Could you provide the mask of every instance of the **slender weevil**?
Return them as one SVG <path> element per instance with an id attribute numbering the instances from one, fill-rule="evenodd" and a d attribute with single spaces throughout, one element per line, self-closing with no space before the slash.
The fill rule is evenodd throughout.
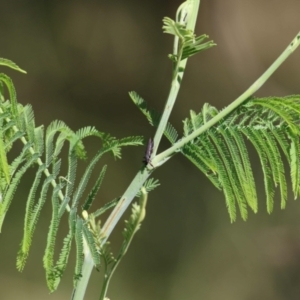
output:
<path id="1" fill-rule="evenodd" d="M 149 164 L 153 167 L 150 161 L 153 150 L 154 144 L 152 138 L 149 138 L 147 146 L 143 160 L 143 162 L 145 165 L 145 166 Z"/>

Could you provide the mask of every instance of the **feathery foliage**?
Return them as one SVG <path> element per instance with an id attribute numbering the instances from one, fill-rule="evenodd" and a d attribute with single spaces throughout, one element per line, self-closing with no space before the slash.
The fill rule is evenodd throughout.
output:
<path id="1" fill-rule="evenodd" d="M 82 275 L 81 274 L 82 267 L 83 263 L 84 256 L 83 255 L 83 221 L 81 218 L 77 218 L 76 227 L 75 237 L 76 247 L 76 262 L 74 278 L 74 286 L 75 288 Z"/>
<path id="2" fill-rule="evenodd" d="M 159 123 L 161 116 L 161 115 L 152 109 L 147 107 L 148 106 L 145 100 L 140 97 L 136 92 L 133 91 L 128 94 L 134 103 L 146 117 L 149 122 L 151 126 L 157 127 Z M 172 125 L 168 122 L 165 129 L 164 134 L 171 144 L 175 143 L 178 137 L 177 131 L 175 129 Z"/>
<path id="3" fill-rule="evenodd" d="M 146 181 L 145 182 L 143 186 L 146 192 L 148 193 L 153 190 L 160 185 L 159 181 L 157 179 L 151 178 Z M 135 196 L 140 198 L 142 196 L 142 192 L 140 191 L 136 194 L 137 195 Z"/>
<path id="4" fill-rule="evenodd" d="M 91 178 L 93 170 L 103 155 L 109 151 L 116 159 L 121 158 L 121 148 L 127 146 L 143 145 L 143 137 L 136 136 L 119 139 L 97 130 L 93 127 L 85 127 L 74 132 L 63 121 L 53 121 L 44 132 L 44 126 L 35 127 L 34 114 L 31 105 L 24 106 L 18 103 L 14 86 L 10 78 L 4 74 L 0 74 L 0 196 L 0 230 L 2 227 L 4 220 L 19 184 L 30 168 L 35 174 L 27 197 L 24 224 L 24 232 L 17 258 L 17 269 L 23 271 L 33 239 L 34 234 L 42 208 L 47 200 L 50 187 L 52 187 L 52 216 L 43 260 L 46 273 L 47 284 L 51 292 L 56 289 L 66 267 L 73 239 L 76 243 L 76 262 L 74 280 L 74 285 L 76 285 L 81 276 L 84 243 L 83 238 L 84 237 L 93 254 L 96 267 L 100 265 L 99 251 L 94 244 L 86 224 L 81 217 L 77 215 L 79 204 L 85 194 L 86 190 Z M 82 177 L 76 180 L 77 161 L 86 159 L 87 155 L 82 140 L 90 136 L 97 136 L 102 142 L 102 147 L 90 161 Z M 57 234 L 63 215 L 67 210 L 69 214 L 69 231 L 63 242 L 63 246 L 59 255 L 58 261 L 54 264 L 54 254 L 57 241 Z M 82 206 L 82 210 L 88 210 L 96 198 L 105 174 L 106 166 L 104 166 Z M 67 174 L 62 174 L 60 167 L 62 162 L 61 153 L 63 146 L 68 144 L 68 167 Z M 19 154 L 11 161 L 7 158 L 8 153 L 19 140 L 23 145 Z M 0 65 L 4 65 L 23 72 L 19 67 L 9 60 L 0 59 Z M 5 100 L 5 87 L 7 88 L 9 100 Z M 112 204 L 108 204 L 101 209 L 110 208 Z"/>
<path id="5" fill-rule="evenodd" d="M 299 126 L 300 108 L 300 95 L 295 95 L 286 97 L 251 98 L 216 125 L 211 128 L 183 147 L 180 151 L 201 170 L 213 184 L 224 192 L 231 221 L 236 220 L 236 204 L 244 221 L 247 217 L 247 207 L 250 207 L 256 214 L 258 203 L 254 178 L 247 148 L 245 143 L 245 139 L 251 142 L 258 154 L 262 168 L 264 179 L 267 210 L 270 214 L 273 210 L 275 190 L 279 187 L 281 202 L 280 207 L 285 209 L 287 197 L 287 186 L 282 153 L 290 166 L 293 191 L 295 199 L 299 194 L 299 140 L 300 130 Z M 218 113 L 217 109 L 206 104 L 198 115 L 191 110 L 190 118 L 184 121 L 184 137 L 188 135 L 203 125 Z"/>
<path id="6" fill-rule="evenodd" d="M 163 29 L 164 33 L 167 33 L 175 36 L 179 38 L 179 47 L 178 47 L 181 51 L 177 54 L 170 54 L 169 57 L 172 61 L 176 63 L 178 61 L 183 60 L 196 54 L 200 52 L 208 49 L 216 45 L 213 41 L 210 41 L 203 43 L 208 37 L 208 36 L 204 34 L 200 36 L 196 37 L 196 36 L 192 30 L 186 28 L 186 24 L 182 24 L 175 21 L 168 17 L 165 17 L 163 20 L 164 26 L 163 24 Z"/>
<path id="7" fill-rule="evenodd" d="M 227 117 L 192 141 L 184 145 L 179 151 L 186 157 L 201 171 L 205 174 L 215 187 L 224 192 L 227 208 L 232 222 L 236 220 L 236 206 L 238 206 L 242 219 L 247 220 L 249 206 L 256 214 L 258 207 L 258 202 L 254 177 L 245 140 L 249 140 L 257 152 L 261 163 L 264 179 L 267 210 L 271 214 L 274 204 L 274 198 L 276 187 L 280 189 L 281 209 L 285 208 L 287 197 L 287 185 L 282 154 L 283 153 L 290 167 L 292 186 L 295 199 L 300 193 L 300 158 L 299 154 L 300 148 L 299 141 L 300 129 L 299 125 L 300 113 L 300 95 L 294 95 L 285 97 L 251 98 Z M 193 111 L 189 112 L 191 117 L 183 121 L 184 136 L 187 136 L 202 126 L 219 113 L 217 109 L 208 104 L 204 104 L 202 111 L 198 114 Z M 130 92 L 130 96 L 133 101 L 146 117 L 152 126 L 157 126 L 157 113 L 147 107 L 146 102 L 134 92 Z M 173 145 L 178 138 L 171 138 L 176 131 L 172 125 L 168 124 L 164 134 Z"/>
<path id="8" fill-rule="evenodd" d="M 74 132 L 63 121 L 53 121 L 45 130 L 43 126 L 36 126 L 33 110 L 30 105 L 23 106 L 17 102 L 17 95 L 11 79 L 6 74 L 0 73 L 0 231 L 20 182 L 28 172 L 33 178 L 27 197 L 24 224 L 24 232 L 17 258 L 17 268 L 22 272 L 28 257 L 34 234 L 43 207 L 50 195 L 52 212 L 43 261 L 48 288 L 51 292 L 55 291 L 66 268 L 73 240 L 76 246 L 76 260 L 73 281 L 75 289 L 79 282 L 83 290 L 87 281 L 80 280 L 87 265 L 92 266 L 89 259 L 85 260 L 83 256 L 92 257 L 95 268 L 100 268 L 100 258 L 104 263 L 104 282 L 100 298 L 104 300 L 110 279 L 121 259 L 125 254 L 146 213 L 147 193 L 158 186 L 159 182 L 149 177 L 156 167 L 160 166 L 179 151 L 200 169 L 218 189 L 224 192 L 226 204 L 232 222 L 236 220 L 237 206 L 243 220 L 247 219 L 249 206 L 256 214 L 258 207 L 258 202 L 254 177 L 246 143 L 251 143 L 257 152 L 261 164 L 265 187 L 267 211 L 271 213 L 273 209 L 275 191 L 279 190 L 281 201 L 281 209 L 285 207 L 287 199 L 287 186 L 283 156 L 289 165 L 293 191 L 295 199 L 300 193 L 300 154 L 299 136 L 300 96 L 257 98 L 250 98 L 245 102 L 246 98 L 258 89 L 250 88 L 227 108 L 220 112 L 206 103 L 200 113 L 191 112 L 190 117 L 183 122 L 183 137 L 179 140 L 177 132 L 168 120 L 178 94 L 188 58 L 215 45 L 213 41 L 206 42 L 208 35 L 195 36 L 194 32 L 200 0 L 186 0 L 178 8 L 175 21 L 167 17 L 163 19 L 163 32 L 174 36 L 174 44 L 173 53 L 168 56 L 173 61 L 173 69 L 171 87 L 164 111 L 161 115 L 148 108 L 146 102 L 134 92 L 130 92 L 130 97 L 146 117 L 151 125 L 159 127 L 148 148 L 146 159 L 147 165 L 142 168 L 123 195 L 105 204 L 94 212 L 90 212 L 103 181 L 107 167 L 103 167 L 93 184 L 91 180 L 93 172 L 102 156 L 110 151 L 115 159 L 121 158 L 122 147 L 142 145 L 144 138 L 135 136 L 118 139 L 91 127 L 85 127 Z M 112 255 L 107 239 L 116 224 L 134 197 L 140 197 L 140 202 L 132 204 L 132 212 L 123 232 L 124 240 L 116 258 Z M 101 141 L 101 146 L 97 153 L 90 159 L 82 176 L 77 175 L 78 160 L 88 159 L 83 140 L 94 135 Z M 262 80 L 255 82 L 254 86 L 261 86 L 284 60 L 299 46 L 300 32 L 289 46 L 267 71 Z M 68 232 L 64 240 L 56 264 L 54 261 L 58 232 L 65 213 L 68 212 Z M 157 151 L 163 133 L 173 146 L 157 156 Z M 0 58 L 0 66 L 5 66 L 21 72 L 27 73 L 10 60 Z M 116 205 L 104 226 L 96 218 Z M 68 147 L 67 172 L 61 170 L 63 159 L 61 154 L 64 147 Z M 22 145 L 18 155 L 14 158 L 8 158 L 8 154 L 19 141 Z"/>

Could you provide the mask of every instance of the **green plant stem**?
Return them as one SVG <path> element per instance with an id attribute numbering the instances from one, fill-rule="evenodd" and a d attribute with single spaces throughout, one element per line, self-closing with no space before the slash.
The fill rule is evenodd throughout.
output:
<path id="1" fill-rule="evenodd" d="M 179 91 L 181 82 L 184 73 L 183 71 L 181 76 L 179 73 L 179 69 L 180 69 L 184 70 L 187 62 L 187 59 L 181 60 L 182 50 L 181 48 L 178 54 L 178 61 L 173 71 L 173 77 L 172 79 L 170 92 L 167 100 L 157 129 L 154 137 L 153 144 L 154 142 L 153 150 L 151 156 L 151 158 L 155 156 L 162 137 L 168 121 L 172 110 L 173 108 Z M 179 75 L 180 79 L 179 81 Z"/>
<path id="2" fill-rule="evenodd" d="M 189 135 L 183 138 L 176 143 L 171 147 L 163 152 L 154 157 L 151 162 L 154 168 L 159 166 L 165 162 L 167 158 L 179 149 L 183 147 L 187 143 L 194 139 L 214 125 L 229 114 L 235 109 L 239 106 L 259 89 L 269 78 L 288 57 L 295 51 L 300 44 L 300 31 L 293 40 L 280 56 L 274 62 L 263 74 L 260 78 L 255 81 L 247 90 L 234 101 L 224 109 L 217 115 L 206 123 L 201 127 Z"/>
<path id="3" fill-rule="evenodd" d="M 256 82 L 245 92 L 216 116 L 190 135 L 182 139 L 167 150 L 156 156 L 150 161 L 154 168 L 163 164 L 167 158 L 179 149 L 215 124 L 230 113 L 261 87 L 274 72 L 296 49 L 300 43 L 300 31 L 295 38 L 278 58 Z M 104 244 L 117 223 L 143 184 L 151 174 L 153 170 L 148 169 L 148 167 L 139 172 L 135 177 L 117 205 L 112 212 L 106 222 L 103 228 L 103 232 L 105 236 Z M 92 269 L 93 269 L 93 261 L 91 260 L 85 259 L 83 265 L 84 272 L 83 277 L 78 283 L 77 287 L 73 294 L 72 300 L 82 300 L 84 296 Z M 173 99 L 176 91 L 171 94 Z"/>
<path id="4" fill-rule="evenodd" d="M 86 287 L 87 285 L 93 269 L 94 264 L 92 256 L 89 248 L 84 236 L 83 237 L 84 252 L 83 250 L 84 258 L 84 260 L 82 270 L 82 276 L 79 282 L 81 286 Z M 81 300 L 85 298 L 84 297 L 86 289 L 80 288 L 78 284 L 76 289 L 74 289 L 72 294 L 71 299 Z"/>
<path id="5" fill-rule="evenodd" d="M 180 88 L 180 85 L 176 79 L 176 75 L 171 84 L 171 89 L 162 116 L 153 141 L 154 144 L 153 149 L 152 155 L 153 157 L 156 153 L 162 137 L 167 123 L 172 110 Z"/>
<path id="6" fill-rule="evenodd" d="M 141 196 L 139 200 L 139 208 L 140 206 L 139 216 L 136 220 L 135 227 L 131 234 L 130 238 L 129 239 L 125 238 L 122 245 L 119 253 L 112 267 L 109 272 L 105 272 L 105 277 L 104 282 L 99 300 L 105 300 L 105 296 L 106 296 L 110 280 L 112 277 L 122 258 L 123 258 L 127 251 L 132 241 L 135 234 L 138 230 L 142 221 L 144 220 L 146 211 L 146 207 L 148 195 L 146 190 L 143 186 L 141 189 Z"/>
<path id="7" fill-rule="evenodd" d="M 106 242 L 112 231 L 125 211 L 132 201 L 136 195 L 140 190 L 144 183 L 149 177 L 152 173 L 154 169 L 150 170 L 147 168 L 142 169 L 144 170 L 139 171 L 125 192 L 112 212 L 105 223 L 102 229 L 103 236 L 105 236 L 105 237 L 102 242 L 102 245 Z"/>
<path id="8" fill-rule="evenodd" d="M 102 228 L 102 232 L 105 237 L 102 242 L 102 246 L 106 242 L 112 231 L 136 195 L 140 190 L 144 183 L 149 177 L 152 173 L 154 169 L 149 169 L 146 167 L 139 171 L 113 210 Z M 88 259 L 84 259 L 83 266 L 84 274 L 82 271 L 82 278 L 78 283 L 76 288 L 73 292 L 71 300 L 80 300 L 84 299 L 84 296 L 91 273 L 94 266 L 93 261 Z M 90 252 L 84 255 L 90 257 L 91 257 Z M 89 248 L 87 247 L 86 251 L 89 252 Z"/>
<path id="9" fill-rule="evenodd" d="M 176 100 L 180 87 L 186 65 L 188 59 L 181 60 L 182 50 L 179 46 L 180 41 L 178 37 L 175 37 L 174 42 L 174 55 L 177 55 L 177 62 L 173 71 L 172 78 L 171 87 L 169 95 L 165 105 L 161 119 L 155 134 L 153 142 L 154 144 L 152 153 L 151 158 L 155 156 L 157 152 L 159 145 L 168 121 Z M 196 22 L 198 14 L 200 4 L 200 0 L 188 0 L 183 3 L 177 10 L 177 19 L 181 14 L 181 18 L 185 18 L 186 28 L 194 32 Z M 175 20 L 179 22 L 183 20 Z"/>

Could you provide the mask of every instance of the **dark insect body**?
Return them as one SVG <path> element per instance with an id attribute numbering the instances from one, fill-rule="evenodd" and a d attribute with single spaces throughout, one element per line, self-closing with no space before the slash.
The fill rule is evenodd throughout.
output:
<path id="1" fill-rule="evenodd" d="M 153 150 L 154 144 L 152 139 L 150 138 L 149 138 L 147 146 L 143 160 L 143 163 L 146 165 L 150 163 L 151 164 L 150 160 Z"/>

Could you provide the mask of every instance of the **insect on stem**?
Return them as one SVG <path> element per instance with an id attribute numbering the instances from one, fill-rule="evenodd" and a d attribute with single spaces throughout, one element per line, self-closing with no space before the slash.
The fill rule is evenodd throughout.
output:
<path id="1" fill-rule="evenodd" d="M 153 168 L 153 164 L 152 166 L 150 159 L 151 159 L 151 154 L 152 156 L 154 144 L 152 138 L 149 138 L 147 146 L 143 160 L 143 162 L 145 165 L 146 167 L 149 163 Z"/>

